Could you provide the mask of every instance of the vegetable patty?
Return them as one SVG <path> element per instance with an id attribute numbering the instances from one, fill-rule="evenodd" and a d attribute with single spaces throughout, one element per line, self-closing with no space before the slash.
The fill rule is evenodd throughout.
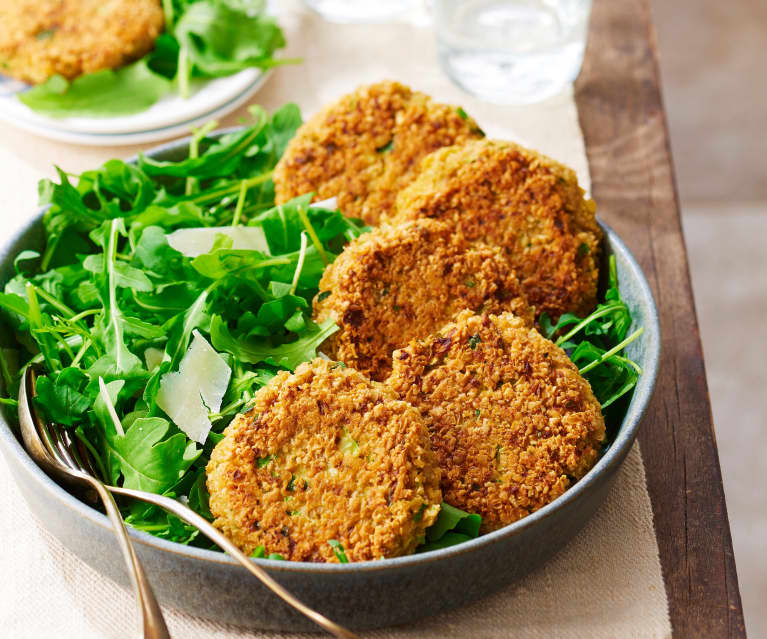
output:
<path id="1" fill-rule="evenodd" d="M 275 169 L 274 179 L 277 204 L 313 191 L 317 200 L 337 196 L 340 209 L 348 216 L 361 218 L 368 224 L 378 224 L 381 215 L 391 211 L 398 191 L 416 176 L 420 160 L 428 154 L 442 147 L 484 137 L 474 120 L 458 107 L 433 102 L 428 96 L 395 82 L 386 81 L 358 89 L 326 107 L 301 127 Z"/>
<path id="2" fill-rule="evenodd" d="M 538 153 L 509 142 L 483 140 L 442 149 L 421 161 L 419 176 L 398 195 L 393 222 L 429 217 L 449 222 L 471 239 L 502 247 L 518 276 L 529 301 L 539 315 L 543 311 L 555 318 L 565 312 L 587 315 L 596 304 L 601 232 L 595 220 L 596 205 L 579 186 L 574 171 Z"/>
<path id="3" fill-rule="evenodd" d="M 554 500 L 594 465 L 606 433 L 599 402 L 566 353 L 509 313 L 479 316 L 466 311 L 436 334 L 393 353 L 393 372 L 387 383 L 404 399 L 418 408 L 428 425 L 442 471 L 441 485 L 446 503 L 482 516 L 482 532 L 492 531 L 516 521 Z"/>
<path id="4" fill-rule="evenodd" d="M 118 67 L 142 56 L 150 50 L 164 26 L 164 19 L 159 0 L 0 0 L 0 72 L 36 85 L 56 74 L 72 79 L 82 74 Z"/>
<path id="5" fill-rule="evenodd" d="M 391 354 L 395 349 L 405 346 L 411 339 L 426 337 L 449 321 L 459 310 L 470 309 L 477 312 L 513 311 L 532 326 L 533 313 L 508 262 L 498 249 L 469 243 L 449 225 L 431 220 L 419 220 L 396 226 L 383 226 L 352 241 L 338 258 L 326 269 L 320 282 L 320 292 L 314 299 L 315 320 L 321 322 L 330 318 L 341 327 L 322 347 L 328 354 L 380 382 L 391 372 Z"/>
<path id="6" fill-rule="evenodd" d="M 340 541 L 350 561 L 369 560 L 412 553 L 438 515 L 440 505 L 439 471 L 426 428 L 416 409 L 397 399 L 392 391 L 339 364 L 319 359 L 300 365 L 294 374 L 282 372 L 256 394 L 253 409 L 235 419 L 224 431 L 224 438 L 214 449 L 207 467 L 210 507 L 218 527 L 248 554 L 261 545 L 267 554 L 278 553 L 290 561 L 337 562 L 330 540 Z"/>

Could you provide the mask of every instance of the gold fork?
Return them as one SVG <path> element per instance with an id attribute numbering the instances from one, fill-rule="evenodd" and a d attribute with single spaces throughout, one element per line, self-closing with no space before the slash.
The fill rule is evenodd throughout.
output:
<path id="1" fill-rule="evenodd" d="M 333 636 L 343 639 L 360 639 L 358 635 L 335 623 L 297 599 L 204 518 L 178 501 L 161 495 L 104 484 L 97 478 L 88 450 L 79 440 L 73 439 L 69 433 L 55 424 L 48 424 L 39 417 L 31 400 L 35 394 L 35 377 L 31 368 L 27 368 L 22 377 L 19 392 L 19 419 L 25 447 L 33 459 L 48 473 L 58 478 L 86 486 L 95 491 L 101 499 L 116 532 L 132 577 L 133 583 L 143 614 L 145 639 L 170 639 L 158 604 L 141 565 L 133 550 L 123 521 L 112 494 L 130 497 L 165 509 L 194 527 L 228 553 L 275 594 Z"/>

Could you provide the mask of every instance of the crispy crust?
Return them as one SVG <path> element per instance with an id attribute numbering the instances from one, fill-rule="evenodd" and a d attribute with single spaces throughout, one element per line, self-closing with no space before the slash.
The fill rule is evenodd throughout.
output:
<path id="1" fill-rule="evenodd" d="M 150 50 L 164 26 L 164 19 L 159 0 L 0 0 L 0 72 L 30 83 L 40 83 L 57 73 L 70 80 L 82 74 L 109 68 L 115 68 L 141 57 Z"/>
<path id="2" fill-rule="evenodd" d="M 420 159 L 438 148 L 482 137 L 476 122 L 454 106 L 436 103 L 427 96 L 395 82 L 386 81 L 362 87 L 326 107 L 300 128 L 275 169 L 274 176 L 277 203 L 282 203 L 294 197 L 313 191 L 319 200 L 338 195 L 339 207 L 348 216 L 361 218 L 368 224 L 377 225 L 381 215 L 391 210 L 398 191 L 415 177 Z"/>
<path id="3" fill-rule="evenodd" d="M 334 539 L 342 542 L 350 562 L 396 556 L 412 552 L 438 514 L 441 499 L 438 468 L 426 428 L 417 411 L 380 384 L 371 382 L 358 372 L 320 359 L 300 365 L 294 374 L 283 372 L 257 393 L 253 408 L 233 421 L 226 429 L 224 438 L 214 449 L 206 471 L 211 510 L 216 518 L 214 524 L 247 553 L 264 544 L 267 554 L 275 552 L 292 561 L 337 562 L 328 540 Z"/>
<path id="4" fill-rule="evenodd" d="M 530 302 L 539 314 L 544 311 L 555 318 L 565 311 L 586 314 L 596 306 L 601 233 L 595 219 L 596 204 L 585 197 L 574 171 L 538 153 L 509 142 L 483 140 L 442 149 L 421 161 L 419 176 L 398 195 L 393 222 L 429 217 L 452 223 L 467 236 L 504 249 Z"/>
<path id="5" fill-rule="evenodd" d="M 595 463 L 606 432 L 599 402 L 564 352 L 511 314 L 477 316 L 466 311 L 437 334 L 394 352 L 394 370 L 387 383 L 405 400 L 418 407 L 432 434 L 432 443 L 442 467 L 442 488 L 445 502 L 483 517 L 482 532 L 487 532 L 509 524 L 537 510 L 563 493 L 573 480 L 581 478 Z"/>
<path id="6" fill-rule="evenodd" d="M 384 380 L 391 370 L 391 355 L 394 350 L 405 345 L 412 339 L 425 337 L 445 324 L 459 311 L 466 309 L 488 312 L 512 311 L 532 326 L 533 312 L 521 291 L 517 278 L 498 249 L 468 242 L 448 225 L 434 220 L 419 220 L 392 227 L 385 225 L 351 242 L 323 275 L 314 305 L 315 320 L 320 321 L 331 318 L 341 327 L 323 347 L 328 354 L 376 380 Z"/>

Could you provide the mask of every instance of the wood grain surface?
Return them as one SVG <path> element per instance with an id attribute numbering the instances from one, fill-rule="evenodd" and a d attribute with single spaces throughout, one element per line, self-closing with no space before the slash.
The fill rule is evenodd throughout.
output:
<path id="1" fill-rule="evenodd" d="M 646 470 L 674 635 L 680 637 L 745 637 L 744 623 L 701 346 L 682 231 L 659 80 L 655 34 L 647 0 L 594 0 L 589 42 L 584 66 L 576 86 L 576 98 L 590 165 L 593 195 L 599 206 L 599 215 L 619 233 L 641 264 L 651 284 L 660 311 L 663 356 L 655 393 L 639 434 Z"/>

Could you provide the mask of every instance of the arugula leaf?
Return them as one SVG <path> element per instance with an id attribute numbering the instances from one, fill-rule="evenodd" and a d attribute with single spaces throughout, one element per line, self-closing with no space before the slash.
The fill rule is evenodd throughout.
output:
<path id="1" fill-rule="evenodd" d="M 293 295 L 287 295 L 263 304 L 259 309 L 256 316 L 254 326 L 259 326 L 264 328 L 266 332 L 262 334 L 269 334 L 277 331 L 293 318 L 297 311 L 300 316 L 300 309 L 305 309 L 309 308 L 309 304 L 305 298 Z M 287 328 L 297 333 L 302 327 L 297 319 L 293 323 L 294 328 Z"/>
<path id="2" fill-rule="evenodd" d="M 239 7 L 230 2 L 202 0 L 190 4 L 175 26 L 173 32 L 181 47 L 186 53 L 192 66 L 192 70 L 208 76 L 228 75 L 249 67 L 270 68 L 286 62 L 273 59 L 272 54 L 275 50 L 285 46 L 284 36 L 273 18 L 262 15 L 249 15 L 244 7 Z"/>
<path id="3" fill-rule="evenodd" d="M 22 320 L 28 320 L 30 312 L 29 305 L 26 299 L 19 295 L 12 293 L 0 293 L 0 307 L 11 314 L 13 316 L 17 316 Z M 20 324 L 22 323 L 17 318 L 17 323 Z"/>
<path id="4" fill-rule="evenodd" d="M 176 276 L 183 276 L 186 262 L 182 254 L 168 244 L 167 236 L 163 228 L 156 226 L 142 227 L 139 239 L 135 247 L 133 259 L 134 265 L 139 269 L 143 268 L 149 271 L 154 275 L 165 274 Z"/>
<path id="5" fill-rule="evenodd" d="M 481 523 L 481 516 L 476 514 L 471 514 L 443 502 L 441 505 L 437 520 L 427 530 L 427 541 L 432 542 L 439 540 L 449 531 L 463 534 L 473 537 L 478 536 Z"/>
<path id="6" fill-rule="evenodd" d="M 589 382 L 604 411 L 634 388 L 641 374 L 641 367 L 620 353 L 643 333 L 641 328 L 628 335 L 633 320 L 630 309 L 622 299 L 619 288 L 615 255 L 609 259 L 608 286 L 604 301 L 589 316 L 583 318 L 571 313 L 563 314 L 555 324 L 545 313 L 539 318 L 539 328 L 545 337 L 555 339 L 555 343 L 566 351 L 573 362 L 578 366 L 581 373 Z"/>
<path id="7" fill-rule="evenodd" d="M 265 553 L 265 547 L 262 545 L 258 545 L 253 551 L 250 556 L 254 558 L 264 558 L 272 560 L 284 560 L 284 558 L 281 554 L 277 553 L 271 553 L 267 556 Z"/>
<path id="8" fill-rule="evenodd" d="M 16 256 L 13 262 L 14 267 L 18 275 L 23 273 L 22 263 L 35 262 L 42 257 L 37 251 L 29 250 L 24 250 Z"/>
<path id="9" fill-rule="evenodd" d="M 145 57 L 138 61 L 115 71 L 106 69 L 82 75 L 69 82 L 63 76 L 55 75 L 44 82 L 20 94 L 19 98 L 25 105 L 34 110 L 55 117 L 83 116 L 100 117 L 123 115 L 144 110 L 153 104 L 162 96 L 170 91 L 172 84 L 169 79 L 152 71 Z"/>
<path id="10" fill-rule="evenodd" d="M 83 414 L 92 405 L 92 399 L 82 392 L 87 384 L 88 376 L 79 369 L 74 367 L 62 369 L 53 379 L 47 376 L 39 376 L 36 382 L 36 404 L 43 409 L 46 415 L 52 420 L 62 425 L 71 426 L 79 422 Z"/>
<path id="11" fill-rule="evenodd" d="M 189 491 L 189 506 L 196 512 L 208 519 L 212 521 L 213 517 L 209 507 L 209 494 L 206 483 L 206 473 L 204 467 L 197 471 L 193 484 Z"/>
<path id="12" fill-rule="evenodd" d="M 175 317 L 168 326 L 169 336 L 166 351 L 170 359 L 170 368 L 175 369 L 186 351 L 189 345 L 193 331 L 207 323 L 208 317 L 205 309 L 209 290 L 205 289 L 186 312 Z"/>
<path id="13" fill-rule="evenodd" d="M 121 287 L 130 288 L 136 291 L 147 292 L 153 290 L 152 282 L 142 270 L 133 267 L 123 262 L 115 261 L 112 268 L 115 287 Z M 98 274 L 104 272 L 104 254 L 88 255 L 83 262 L 83 267 L 88 271 L 94 274 Z"/>
<path id="14" fill-rule="evenodd" d="M 94 366 L 92 374 L 96 376 L 102 375 L 108 369 L 117 375 L 133 375 L 142 371 L 143 367 L 140 359 L 129 350 L 124 339 L 124 326 L 123 315 L 117 300 L 118 277 L 116 263 L 116 259 L 118 236 L 125 233 L 124 221 L 120 218 L 116 218 L 96 230 L 91 235 L 95 242 L 103 247 L 102 272 L 95 278 L 104 309 L 99 326 L 104 338 L 106 353 Z"/>
<path id="15" fill-rule="evenodd" d="M 343 545 L 338 540 L 332 539 L 327 542 L 333 550 L 334 554 L 340 563 L 349 563 L 349 560 L 345 552 Z"/>
<path id="16" fill-rule="evenodd" d="M 300 113 L 295 104 L 287 104 L 279 109 L 270 117 L 260 107 L 252 111 L 255 120 L 255 124 L 240 131 L 227 134 L 210 143 L 201 155 L 178 161 L 161 161 L 139 154 L 138 166 L 148 175 L 153 176 L 195 177 L 201 179 L 231 175 L 243 161 L 247 163 L 250 174 L 256 169 L 261 173 L 273 168 L 284 150 L 288 140 L 292 138 L 301 122 Z"/>
<path id="17" fill-rule="evenodd" d="M 426 540 L 417 548 L 416 552 L 425 552 L 456 545 L 477 537 L 481 526 L 481 515 L 468 513 L 443 502 L 436 521 L 426 531 Z"/>
<path id="18" fill-rule="evenodd" d="M 275 255 L 298 251 L 300 247 L 300 233 L 307 229 L 302 217 L 301 212 L 306 216 L 313 232 L 323 245 L 328 245 L 330 241 L 344 235 L 349 230 L 356 236 L 363 229 L 340 212 L 309 206 L 313 194 L 309 193 L 272 208 L 253 218 L 248 224 L 262 227 L 268 240 L 270 253 Z"/>
<path id="19" fill-rule="evenodd" d="M 289 264 L 291 259 L 282 257 L 274 258 L 255 250 L 215 249 L 210 252 L 194 258 L 191 263 L 193 268 L 202 275 L 212 280 L 218 280 L 229 275 L 244 275 L 258 269 L 264 269 L 271 265 Z"/>
<path id="20" fill-rule="evenodd" d="M 159 35 L 155 41 L 153 50 L 147 56 L 147 65 L 153 72 L 173 81 L 177 73 L 180 45 L 175 37 L 166 32 Z M 166 19 L 166 29 L 168 24 Z"/>
<path id="21" fill-rule="evenodd" d="M 238 339 L 232 336 L 227 326 L 219 316 L 213 316 L 210 331 L 212 344 L 217 350 L 229 352 L 241 361 L 252 364 L 263 362 L 293 370 L 301 363 L 316 358 L 316 350 L 327 338 L 338 330 L 338 326 L 330 319 L 326 320 L 320 324 L 311 323 L 309 329 L 298 339 L 290 343 L 275 345 L 266 340 L 256 340 Z"/>
<path id="22" fill-rule="evenodd" d="M 152 492 L 160 494 L 175 484 L 202 452 L 180 432 L 165 439 L 171 424 L 166 420 L 158 417 L 137 418 L 123 436 L 117 435 L 108 436 L 106 440 L 109 452 L 114 458 L 124 478 L 124 487 Z"/>

